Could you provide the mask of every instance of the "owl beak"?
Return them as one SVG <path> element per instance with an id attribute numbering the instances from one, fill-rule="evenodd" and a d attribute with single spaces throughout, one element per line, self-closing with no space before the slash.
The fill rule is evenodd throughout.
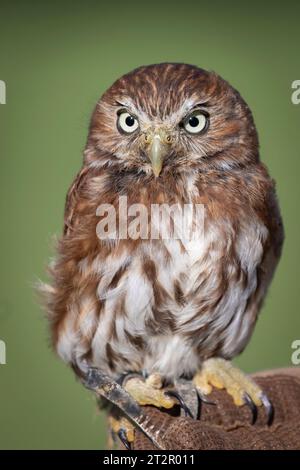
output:
<path id="1" fill-rule="evenodd" d="M 151 134 L 147 134 L 145 137 L 146 144 L 150 145 L 147 150 L 147 153 L 150 160 L 155 177 L 159 176 L 162 170 L 164 157 L 166 156 L 168 149 L 168 144 L 172 141 L 169 135 L 162 131 Z"/>

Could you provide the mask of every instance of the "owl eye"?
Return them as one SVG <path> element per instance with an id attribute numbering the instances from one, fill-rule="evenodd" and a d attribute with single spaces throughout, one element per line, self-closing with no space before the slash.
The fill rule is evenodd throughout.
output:
<path id="1" fill-rule="evenodd" d="M 208 115 L 208 114 L 198 110 L 186 117 L 186 118 L 183 123 L 183 126 L 186 131 L 192 134 L 198 134 L 207 130 L 209 122 Z"/>
<path id="2" fill-rule="evenodd" d="M 120 131 L 129 134 L 133 133 L 139 126 L 139 124 L 137 118 L 126 111 L 124 111 L 119 114 L 118 118 L 117 125 Z"/>

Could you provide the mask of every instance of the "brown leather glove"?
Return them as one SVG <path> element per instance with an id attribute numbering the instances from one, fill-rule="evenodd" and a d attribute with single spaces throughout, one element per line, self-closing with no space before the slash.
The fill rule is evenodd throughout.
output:
<path id="1" fill-rule="evenodd" d="M 268 426 L 265 410 L 261 407 L 258 411 L 258 417 L 256 423 L 252 425 L 251 410 L 245 406 L 236 408 L 231 398 L 225 391 L 214 390 L 209 397 L 216 405 L 202 403 L 200 420 L 195 420 L 188 418 L 171 416 L 168 412 L 159 410 L 151 407 L 147 407 L 147 414 L 151 415 L 152 419 L 161 430 L 165 449 L 172 450 L 186 449 L 197 450 L 215 449 L 219 450 L 248 449 L 262 450 L 271 449 L 300 449 L 300 367 L 276 370 L 259 373 L 253 376 L 257 382 L 267 394 L 273 404 L 275 412 L 272 425 Z M 138 450 L 143 449 L 147 450 L 156 449 L 153 445 L 141 432 L 137 430 L 133 449 Z"/>

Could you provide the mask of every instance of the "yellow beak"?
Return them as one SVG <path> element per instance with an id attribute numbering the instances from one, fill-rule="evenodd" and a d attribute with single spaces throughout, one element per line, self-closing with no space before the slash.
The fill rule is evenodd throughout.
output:
<path id="1" fill-rule="evenodd" d="M 166 156 L 168 149 L 168 145 L 171 141 L 170 136 L 163 131 L 155 132 L 156 133 L 146 135 L 145 139 L 146 143 L 150 144 L 147 152 L 150 160 L 155 177 L 159 176 L 162 170 L 164 157 Z"/>

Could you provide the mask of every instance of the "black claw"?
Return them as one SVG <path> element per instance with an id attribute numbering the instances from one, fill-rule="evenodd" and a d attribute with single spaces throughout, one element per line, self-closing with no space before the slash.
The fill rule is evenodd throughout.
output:
<path id="1" fill-rule="evenodd" d="M 120 386 L 124 387 L 124 386 L 128 379 L 135 378 L 135 377 L 144 379 L 145 378 L 143 372 L 139 373 L 139 372 L 132 371 L 128 371 L 128 372 L 121 374 L 116 380 L 116 381 Z"/>
<path id="2" fill-rule="evenodd" d="M 261 396 L 261 400 L 266 411 L 267 417 L 267 425 L 270 426 L 272 425 L 274 418 L 274 408 L 272 403 L 264 393 Z"/>
<path id="3" fill-rule="evenodd" d="M 196 387 L 196 390 L 198 403 L 197 420 L 200 420 L 201 419 L 202 409 L 202 404 L 203 402 L 202 397 L 200 393 L 197 389 Z"/>
<path id="4" fill-rule="evenodd" d="M 189 408 L 184 401 L 181 396 L 177 391 L 173 390 L 169 390 L 164 393 L 168 396 L 173 397 L 177 399 L 181 407 L 184 411 L 185 412 L 185 416 L 189 416 L 189 417 L 193 418 L 193 416 Z"/>
<path id="5" fill-rule="evenodd" d="M 216 402 L 209 400 L 205 395 L 201 394 L 199 390 L 197 389 L 196 389 L 199 400 L 204 403 L 209 405 L 213 405 L 216 406 Z"/>
<path id="6" fill-rule="evenodd" d="M 127 450 L 131 450 L 131 445 L 127 438 L 125 430 L 122 428 L 117 432 L 118 436 L 122 443 L 126 448 Z"/>
<path id="7" fill-rule="evenodd" d="M 197 419 L 200 420 L 202 411 L 202 404 L 204 403 L 208 405 L 212 405 L 216 406 L 216 402 L 212 401 L 207 399 L 205 395 L 202 395 L 198 389 L 196 387 L 196 391 L 198 400 L 198 408 Z"/>
<path id="8" fill-rule="evenodd" d="M 257 419 L 258 414 L 257 407 L 248 393 L 244 393 L 244 399 L 245 403 L 250 409 L 252 413 L 252 420 L 251 424 L 254 425 Z"/>

